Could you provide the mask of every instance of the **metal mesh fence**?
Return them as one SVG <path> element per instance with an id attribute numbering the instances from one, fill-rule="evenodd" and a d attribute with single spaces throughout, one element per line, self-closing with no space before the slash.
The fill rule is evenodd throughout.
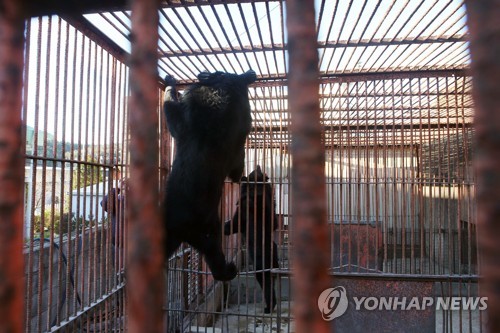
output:
<path id="1" fill-rule="evenodd" d="M 364 29 L 374 23 L 376 29 L 370 39 L 342 41 L 341 35 L 320 41 L 319 102 L 324 145 L 330 272 L 336 285 L 346 286 L 355 296 L 414 295 L 421 297 L 477 297 L 480 258 L 477 244 L 475 178 L 471 165 L 475 157 L 471 76 L 463 69 L 468 58 L 459 5 L 446 15 L 453 37 L 436 37 L 431 34 L 440 28 L 425 26 L 426 38 L 416 38 L 410 33 L 398 41 L 387 34 L 374 38 L 383 23 L 376 24 L 371 15 Z M 23 100 L 23 120 L 25 124 L 25 248 L 26 306 L 24 316 L 26 332 L 126 331 L 126 296 L 125 289 L 127 229 L 123 212 L 129 173 L 128 128 L 129 69 L 124 62 L 59 17 L 51 16 L 28 20 Z M 252 111 L 252 130 L 246 142 L 245 176 L 260 168 L 269 180 L 251 180 L 225 184 L 220 210 L 221 228 L 236 215 L 248 218 L 241 230 L 223 238 L 226 257 L 236 262 L 240 274 L 228 284 L 214 281 L 201 256 L 185 244 L 167 263 L 164 310 L 168 332 L 295 332 L 292 285 L 294 261 L 294 216 L 290 118 L 286 72 L 280 61 L 285 58 L 284 30 L 270 28 L 283 23 L 283 9 L 278 2 L 223 5 L 214 11 L 215 4 L 204 3 L 203 10 L 181 0 L 160 11 L 160 21 L 179 22 L 178 27 L 196 26 L 189 38 L 180 38 L 188 47 L 181 52 L 172 46 L 180 32 L 160 28 L 160 45 L 167 46 L 160 60 L 160 70 L 176 73 L 184 86 L 198 71 L 219 67 L 235 72 L 249 64 L 258 68 L 259 80 L 249 88 Z M 421 331 L 452 332 L 481 332 L 487 320 L 479 309 L 455 310 L 444 308 L 425 312 L 378 313 L 378 318 L 364 312 L 355 322 L 377 323 L 380 329 L 403 327 L 412 320 L 421 323 Z M 229 47 L 217 39 L 218 47 L 205 49 L 196 36 L 211 16 L 220 26 L 222 18 L 255 23 L 259 38 L 249 49 L 238 35 Z M 163 114 L 159 112 L 160 163 L 159 172 L 162 188 L 175 154 L 175 143 L 165 129 Z M 331 3 L 323 1 L 320 6 L 319 30 L 334 31 L 334 22 L 344 28 L 353 11 L 350 4 L 339 22 L 327 18 Z M 96 13 L 128 39 L 129 12 Z M 277 39 L 268 43 L 261 15 L 272 12 L 281 14 L 268 20 L 269 35 Z M 266 313 L 266 297 L 272 288 L 276 295 L 274 312 Z M 251 199 L 252 210 L 241 210 L 243 189 Z M 339 331 L 355 330 L 350 322 L 335 322 Z M 403 13 L 407 9 L 390 4 L 386 11 Z M 414 68 L 410 64 L 418 59 L 419 50 L 427 55 Z M 82 29 L 82 22 L 68 16 L 68 21 Z M 273 284 L 258 283 L 268 275 Z M 230 20 L 231 29 L 238 32 L 239 26 Z M 409 17 L 418 14 L 422 0 Z M 432 4 L 423 14 L 435 13 Z M 442 6 L 440 14 L 448 11 L 450 4 Z M 356 19 L 351 35 L 361 21 Z M 247 33 L 255 27 L 243 25 Z M 202 20 L 191 24 L 200 13 Z M 158 111 L 162 101 L 158 90 Z M 391 58 L 397 47 L 399 57 Z M 277 256 L 277 264 L 267 262 Z M 391 23 L 398 26 L 401 17 Z"/>
<path id="2" fill-rule="evenodd" d="M 353 289 L 364 287 L 365 296 L 376 293 L 379 281 L 390 281 L 400 292 L 406 288 L 427 290 L 421 297 L 478 297 L 478 253 L 475 214 L 475 190 L 472 164 L 474 153 L 473 145 L 472 108 L 470 77 L 443 73 L 432 73 L 428 76 L 361 76 L 347 80 L 335 80 L 321 85 L 321 114 L 326 152 L 325 170 L 327 177 L 326 191 L 330 247 L 330 272 L 337 280 Z M 246 175 L 260 166 L 268 176 L 274 199 L 275 217 L 263 222 L 277 225 L 272 236 L 277 245 L 279 267 L 267 268 L 276 279 L 277 310 L 271 314 L 264 313 L 266 291 L 256 282 L 258 271 L 248 246 L 249 233 L 259 233 L 256 229 L 227 238 L 227 257 L 238 259 L 240 272 L 237 278 L 228 285 L 214 283 L 202 284 L 200 300 L 184 305 L 182 330 L 195 332 L 216 329 L 224 332 L 243 331 L 294 331 L 294 321 L 290 311 L 293 301 L 290 284 L 293 261 L 293 208 L 291 204 L 291 156 L 289 150 L 291 139 L 288 130 L 290 121 L 285 100 L 273 100 L 274 91 L 281 88 L 260 86 L 250 90 L 254 126 L 247 142 L 246 161 Z M 456 311 L 442 309 L 422 317 L 423 323 L 430 323 L 423 330 L 476 332 L 482 330 L 485 320 L 480 310 Z M 241 187 L 246 186 L 244 181 L 239 184 L 227 184 L 221 212 L 222 221 L 227 221 L 235 213 L 245 215 L 248 211 L 238 211 Z M 185 265 L 185 278 L 198 275 L 204 282 L 209 271 L 192 271 L 193 266 Z M 179 308 L 169 307 L 169 317 L 179 315 Z M 180 260 L 169 266 L 178 273 Z M 403 314 L 397 322 L 402 326 L 407 319 Z M 174 276 L 171 272 L 169 283 L 177 283 Z M 263 217 L 251 212 L 255 221 Z M 188 299 L 191 292 L 188 288 L 183 299 Z M 255 197 L 254 208 L 259 198 Z"/>
<path id="3" fill-rule="evenodd" d="M 27 37 L 23 115 L 26 137 L 24 254 L 25 258 L 26 300 L 25 326 L 27 332 L 58 331 L 85 331 L 124 330 L 125 298 L 124 294 L 125 238 L 126 227 L 123 210 L 126 193 L 127 162 L 128 158 L 126 124 L 129 68 L 59 17 L 50 16 L 28 20 L 26 32 Z"/>

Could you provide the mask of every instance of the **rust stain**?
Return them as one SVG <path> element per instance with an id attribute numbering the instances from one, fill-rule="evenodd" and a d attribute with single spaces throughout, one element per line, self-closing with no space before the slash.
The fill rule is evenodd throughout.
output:
<path id="1" fill-rule="evenodd" d="M 314 1 L 295 1 L 287 1 L 287 27 L 289 36 L 288 43 L 290 59 L 289 82 L 289 102 L 291 118 L 293 169 L 292 205 L 294 209 L 293 228 L 294 256 L 294 269 L 293 292 L 295 297 L 294 314 L 297 332 L 332 332 L 329 323 L 323 320 L 317 305 L 317 300 L 322 291 L 332 285 L 328 275 L 329 257 L 326 220 L 325 175 L 324 165 L 325 163 L 322 127 L 320 122 L 319 101 L 318 59 L 316 39 Z"/>
<path id="2" fill-rule="evenodd" d="M 132 1 L 132 30 L 134 35 L 142 38 L 133 38 L 131 58 L 130 86 L 132 93 L 130 102 L 129 123 L 131 137 L 130 144 L 131 177 L 127 211 L 128 215 L 128 238 L 127 267 L 128 327 L 129 332 L 163 332 L 163 268 L 165 263 L 163 247 L 163 230 L 159 204 L 159 178 L 158 109 L 157 60 L 156 52 L 158 41 L 158 1 Z"/>
<path id="3" fill-rule="evenodd" d="M 23 332 L 23 317 L 24 283 L 24 259 L 22 251 L 23 241 L 23 201 L 24 179 L 24 159 L 21 153 L 21 149 L 23 142 L 21 135 L 22 131 L 21 114 L 22 69 L 24 65 L 24 21 L 18 1 L 8 0 L 3 2 L 0 12 L 0 153 L 0 217 L 1 224 L 0 233 L 0 332 Z"/>
<path id="4" fill-rule="evenodd" d="M 500 196 L 500 66 L 499 58 L 500 42 L 500 6 L 498 1 L 492 0 L 485 1 L 466 1 L 466 5 L 468 17 L 468 25 L 471 37 L 470 46 L 473 81 L 473 94 L 475 105 L 475 121 L 477 154 L 475 167 L 477 172 L 477 212 L 480 253 L 482 254 L 482 273 L 484 277 L 481 290 L 488 298 L 488 332 L 500 332 L 500 317 L 496 314 L 500 312 L 500 244 Z"/>

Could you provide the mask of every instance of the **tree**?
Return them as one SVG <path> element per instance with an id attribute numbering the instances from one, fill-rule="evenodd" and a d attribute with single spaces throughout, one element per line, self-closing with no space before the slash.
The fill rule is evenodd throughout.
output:
<path id="1" fill-rule="evenodd" d="M 92 185 L 97 184 L 103 181 L 105 173 L 103 167 L 96 165 L 97 160 L 94 156 L 88 155 L 85 162 L 79 163 L 77 168 L 73 172 L 73 184 L 72 188 L 76 189 Z"/>

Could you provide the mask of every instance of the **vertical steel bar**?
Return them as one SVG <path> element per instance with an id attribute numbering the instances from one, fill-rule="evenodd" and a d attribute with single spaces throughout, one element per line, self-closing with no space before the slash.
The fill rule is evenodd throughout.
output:
<path id="1" fill-rule="evenodd" d="M 0 189 L 0 287 L 0 332 L 23 332 L 23 314 L 24 291 L 23 225 L 24 159 L 22 153 L 22 146 L 24 141 L 22 137 L 22 91 L 24 56 L 24 33 L 25 23 L 20 2 L 15 0 L 4 0 L 0 6 Z"/>
<path id="2" fill-rule="evenodd" d="M 339 148 L 337 150 L 339 158 L 339 189 L 338 212 L 337 217 L 339 221 L 338 229 L 337 233 L 340 235 L 343 235 L 343 221 L 345 217 L 346 213 L 346 208 L 345 199 L 347 191 L 345 187 L 350 185 L 344 180 L 347 176 L 346 167 L 346 161 L 348 153 L 347 148 L 344 130 L 340 128 L 339 140 L 338 144 Z M 343 252 L 344 250 L 342 241 L 339 236 L 339 242 L 338 247 L 339 249 L 338 254 L 333 254 L 339 258 L 343 258 L 344 254 Z M 339 110 L 339 120 L 343 117 L 342 107 L 343 103 L 343 99 L 339 98 L 338 106 Z M 347 84 L 343 84 L 342 82 L 339 82 L 339 95 L 343 94 L 344 89 L 347 89 Z M 346 112 L 346 117 L 348 116 L 348 112 Z M 334 152 L 332 147 L 332 149 L 332 155 Z M 335 225 L 332 227 L 335 228 Z"/>
<path id="3" fill-rule="evenodd" d="M 348 264 L 348 271 L 351 271 L 352 267 L 352 251 L 350 244 L 352 243 L 351 224 L 353 217 L 353 188 L 356 184 L 353 184 L 353 154 L 351 130 L 351 125 L 354 120 L 350 118 L 352 113 L 350 95 L 351 97 L 351 89 L 355 84 L 346 83 L 347 96 L 346 101 L 346 117 L 347 129 L 345 145 L 347 164 L 346 162 L 347 173 L 346 177 L 347 181 L 346 202 L 345 201 L 346 213 L 347 241 L 346 247 Z M 342 219 L 339 225 L 343 225 Z M 345 246 L 344 245 L 341 241 L 341 246 Z"/>
<path id="4" fill-rule="evenodd" d="M 408 148 L 408 152 L 410 160 L 409 164 L 409 192 L 410 208 L 409 206 L 410 213 L 408 218 L 410 230 L 410 267 L 409 274 L 415 274 L 416 270 L 416 256 L 415 252 L 416 244 L 415 245 L 416 236 L 415 215 L 416 209 L 415 200 L 416 202 L 415 193 L 415 179 L 417 179 L 417 176 L 415 172 L 415 148 L 414 131 L 410 131 L 410 147 Z M 413 82 L 417 82 L 411 78 L 409 80 L 409 88 L 408 92 L 409 98 L 409 105 L 411 110 L 413 110 L 413 100 L 414 95 L 413 90 Z M 412 126 L 415 122 L 414 115 L 412 112 L 410 116 Z M 405 140 L 403 138 L 402 143 L 403 144 Z"/>
<path id="5" fill-rule="evenodd" d="M 93 138 L 97 137 L 97 142 L 100 143 L 106 140 L 102 132 L 102 130 L 105 125 L 103 122 L 103 117 L 107 111 L 104 104 L 106 93 L 105 81 L 107 77 L 106 72 L 107 68 L 106 53 L 103 48 L 99 48 L 98 54 L 99 68 L 100 68 L 97 80 L 98 80 L 98 93 L 97 106 L 95 112 L 97 119 L 96 121 L 97 125 L 93 127 Z M 108 240 L 110 234 L 101 230 L 101 237 L 96 237 L 96 258 L 101 255 L 101 258 L 96 264 L 97 277 L 95 286 L 96 298 L 99 298 L 104 293 L 105 263 L 107 257 L 106 252 L 109 247 L 109 243 Z M 92 144 L 91 156 L 100 156 L 101 152 L 101 144 Z M 96 325 L 100 325 L 102 322 L 102 314 L 103 306 L 96 310 Z M 96 176 L 94 172 L 92 174 L 92 180 Z"/>
<path id="6" fill-rule="evenodd" d="M 419 144 L 416 148 L 416 168 L 417 190 L 417 207 L 423 207 L 424 203 L 423 188 L 425 180 L 423 175 L 421 162 L 423 153 L 422 148 L 422 144 Z M 419 240 L 420 251 L 419 256 L 419 263 L 420 273 L 423 274 L 427 272 L 427 268 L 424 269 L 424 245 L 426 242 L 426 224 L 424 218 L 424 213 L 423 209 L 418 209 L 418 214 L 414 217 L 417 219 L 420 237 Z M 423 122 L 422 105 L 424 101 L 422 89 L 422 79 L 418 78 L 417 96 L 419 96 L 418 101 L 419 119 L 418 124 L 419 128 L 417 142 L 423 143 L 424 134 L 422 128 Z"/>
<path id="7" fill-rule="evenodd" d="M 73 108 L 72 100 L 73 96 L 71 77 L 72 69 L 69 52 L 64 53 L 65 65 L 65 82 L 64 87 L 66 87 L 63 98 L 64 102 L 64 107 L 67 107 L 72 110 Z M 65 302 L 63 303 L 64 311 L 61 317 L 61 320 L 71 317 L 70 305 L 71 301 L 70 294 L 71 289 L 70 284 L 70 265 L 66 264 L 62 272 L 64 288 L 62 289 L 65 295 Z M 74 161 L 74 148 L 73 133 L 74 133 L 72 125 L 73 118 L 73 114 L 69 112 L 64 112 L 63 132 L 67 135 L 63 137 L 70 142 L 70 147 L 68 154 L 70 161 Z M 68 51 L 74 49 L 74 44 L 71 43 L 71 34 L 70 36 L 71 27 L 67 24 L 66 31 L 66 50 Z M 74 184 L 74 167 L 72 162 L 68 163 L 69 175 L 68 180 L 69 188 L 73 188 Z M 71 259 L 72 253 L 72 237 L 68 237 L 66 244 L 66 257 Z M 73 198 L 70 198 L 67 203 L 69 212 L 73 213 Z M 71 231 L 72 229 L 72 223 L 69 217 L 65 223 L 66 230 Z M 76 200 L 80 200 L 79 195 Z"/>
<path id="8" fill-rule="evenodd" d="M 401 267 L 403 273 L 408 273 L 407 268 L 408 264 L 406 247 L 407 249 L 407 230 L 406 226 L 407 222 L 407 202 L 406 179 L 406 157 L 405 148 L 403 144 L 405 134 L 403 126 L 401 128 L 399 141 L 395 141 L 395 145 L 399 145 L 399 165 L 397 169 L 397 173 L 395 191 L 398 187 L 402 190 L 400 195 L 401 235 L 401 246 L 402 250 L 401 252 L 402 260 Z M 404 124 L 404 102 L 405 80 L 400 78 L 399 83 L 399 94 L 398 98 L 400 106 L 398 111 L 400 112 L 401 118 L 401 124 Z M 398 133 L 394 133 L 394 138 L 397 138 Z"/>
<path id="9" fill-rule="evenodd" d="M 42 326 L 43 287 L 46 283 L 45 278 L 45 270 L 48 268 L 44 265 L 45 251 L 47 250 L 44 245 L 45 241 L 45 229 L 47 226 L 46 201 L 48 189 L 47 188 L 47 160 L 45 159 L 41 161 L 41 192 L 42 194 L 40 200 L 41 219 L 39 235 L 40 244 L 38 254 L 38 289 L 37 302 L 38 306 L 37 313 L 37 329 L 40 333 L 43 329 Z M 43 114 L 42 127 L 42 131 L 46 132 L 48 123 L 48 92 L 46 92 L 43 104 L 43 113 L 41 109 L 38 114 Z M 46 36 L 45 41 L 48 49 L 50 48 L 52 31 L 52 18 L 50 15 L 45 22 L 47 25 L 46 31 L 41 34 Z M 50 88 L 50 64 L 47 57 L 45 60 L 44 76 L 39 77 Z M 44 135 L 42 141 L 42 156 L 47 158 L 47 135 Z"/>
<path id="10" fill-rule="evenodd" d="M 133 0 L 131 4 L 132 12 L 132 45 L 130 79 L 131 95 L 129 120 L 130 134 L 130 153 L 131 171 L 129 199 L 127 209 L 129 228 L 127 283 L 128 305 L 128 328 L 130 332 L 161 332 L 163 328 L 162 320 L 163 290 L 163 266 L 165 261 L 163 253 L 163 237 L 159 206 L 159 161 L 157 99 L 157 82 L 158 76 L 157 69 L 158 57 L 157 53 L 158 37 L 158 8 L 159 2 L 155 0 L 141 1 Z"/>
<path id="11" fill-rule="evenodd" d="M 24 238 L 30 238 L 32 228 L 31 227 L 32 223 L 31 216 L 32 207 L 30 198 L 33 191 L 33 186 L 32 179 L 28 179 L 28 187 L 26 197 L 28 198 L 25 202 Z M 29 274 L 25 282 L 25 295 L 26 299 L 25 308 L 25 328 L 30 323 L 31 311 L 29 308 L 29 304 L 31 304 L 30 297 L 30 293 L 29 289 L 31 285 Z M 32 20 L 27 20 L 26 25 L 26 38 L 25 55 L 26 59 L 29 59 L 30 51 L 31 50 L 30 45 L 32 42 Z M 23 112 L 22 119 L 27 119 L 28 111 L 27 112 L 28 98 L 28 93 L 27 89 L 24 89 L 23 94 Z M 29 61 L 26 61 L 24 69 L 25 70 L 24 77 L 24 85 L 28 87 L 28 74 L 30 70 L 29 65 Z M 25 266 L 27 262 L 29 267 L 32 253 L 31 249 L 28 253 L 28 258 L 25 258 Z M 23 150 L 24 155 L 28 154 L 26 145 L 24 145 Z M 32 172 L 26 171 L 25 175 L 29 173 L 28 177 L 32 177 Z M 26 138 L 26 129 L 22 136 Z M 32 241 L 28 241 L 27 244 L 32 245 Z M 28 162 L 32 165 L 33 161 Z M 30 155 L 33 152 L 29 151 Z M 30 169 L 33 170 L 33 165 Z M 25 271 L 30 271 L 29 268 Z"/>
<path id="12" fill-rule="evenodd" d="M 332 332 L 329 323 L 323 320 L 320 312 L 317 307 L 317 301 L 322 291 L 331 286 L 331 281 L 328 275 L 329 257 L 326 220 L 325 175 L 325 164 L 324 147 L 322 141 L 322 127 L 320 123 L 317 40 L 316 38 L 314 1 L 288 0 L 287 5 L 287 22 L 289 54 L 289 103 L 291 118 L 293 181 L 292 205 L 294 209 L 294 273 L 295 277 L 293 290 L 296 300 L 294 311 L 297 332 Z"/>
<path id="13" fill-rule="evenodd" d="M 83 237 L 81 246 L 82 251 L 86 251 L 85 248 L 88 247 L 88 251 L 86 255 L 82 256 L 81 268 L 82 274 L 82 285 L 81 290 L 82 306 L 85 306 L 90 303 L 90 290 L 91 280 L 90 276 L 91 272 L 92 256 L 91 247 L 94 229 L 93 231 L 94 224 L 89 225 L 87 238 Z M 85 126 L 82 126 L 81 131 L 83 131 L 84 142 L 89 142 L 89 128 L 92 123 L 90 119 L 90 107 L 91 85 L 92 79 L 91 75 L 92 71 L 92 66 L 91 62 L 92 56 L 92 42 L 89 41 L 87 48 L 81 52 L 84 57 L 85 63 L 84 65 L 86 73 L 86 79 L 81 81 L 85 82 L 82 86 L 85 92 L 85 94 L 89 99 L 84 109 L 82 105 L 82 115 L 85 114 Z M 88 146 L 86 144 L 84 150 L 84 157 L 88 156 Z M 87 329 L 91 328 L 90 327 L 91 320 L 87 320 Z M 98 222 L 102 216 L 97 216 L 97 220 Z M 85 297 L 88 292 L 89 297 Z M 98 209 L 95 209 L 97 215 Z"/>
<path id="14" fill-rule="evenodd" d="M 56 232 L 55 228 L 56 210 L 56 206 L 54 205 L 57 193 L 56 186 L 57 174 L 57 166 L 58 162 L 54 159 L 52 169 L 52 187 L 51 189 L 53 197 L 51 208 L 51 216 L 50 235 L 49 262 L 54 263 L 54 256 L 59 261 L 61 260 L 60 256 L 56 253 L 57 249 L 56 247 L 52 246 L 55 242 Z M 47 316 L 47 327 L 49 328 L 55 322 L 57 311 L 53 311 L 53 309 L 57 309 L 57 298 L 54 294 L 54 287 L 57 287 L 57 281 L 55 281 L 57 265 L 49 264 L 49 277 L 48 286 L 49 290 Z M 53 121 L 54 131 L 53 152 L 53 156 L 57 158 L 58 147 L 57 143 L 59 138 L 58 124 L 59 110 L 59 101 L 57 98 L 54 105 L 54 117 Z M 59 49 L 60 46 L 61 36 L 61 19 L 56 17 L 56 38 L 55 43 Z M 55 95 L 59 97 L 59 76 L 55 75 Z M 56 73 L 60 73 L 59 60 L 55 64 L 55 69 Z M 54 316 L 54 320 L 50 319 Z M 25 82 L 26 88 L 28 86 Z"/>
<path id="15" fill-rule="evenodd" d="M 381 209 L 382 211 L 381 202 L 381 194 L 383 186 L 381 183 L 386 180 L 382 177 L 380 180 L 379 170 L 382 170 L 382 166 L 380 164 L 379 150 L 383 148 L 377 147 L 376 143 L 383 142 L 379 138 L 379 133 L 376 129 L 373 134 L 374 135 L 373 144 L 373 167 L 374 171 L 373 180 L 375 196 L 374 197 L 374 202 L 375 210 L 374 208 L 375 217 L 376 235 L 382 234 L 384 229 L 383 222 L 381 218 Z M 381 243 L 381 239 L 377 236 L 375 242 L 375 252 L 376 268 L 382 271 L 383 267 L 383 259 L 386 247 L 386 243 Z M 377 83 L 374 82 L 373 92 L 375 96 L 377 93 Z M 374 117 L 378 122 L 378 114 L 374 112 Z M 373 102 L 377 105 L 376 101 Z"/>
<path id="16" fill-rule="evenodd" d="M 498 241 L 500 237 L 500 211 L 499 207 L 500 193 L 500 146 L 499 142 L 500 122 L 500 64 L 499 60 L 500 40 L 500 4 L 499 0 L 472 1 L 468 0 L 466 4 L 469 28 L 471 37 L 470 51 L 472 60 L 471 64 L 473 76 L 473 93 L 475 105 L 476 148 L 477 194 L 477 215 L 480 235 L 479 239 L 482 255 L 483 292 L 489 297 L 488 304 L 488 332 L 500 332 L 500 317 L 496 314 L 500 313 L 500 263 L 499 259 L 500 245 Z"/>
<path id="17" fill-rule="evenodd" d="M 25 235 L 29 238 L 29 251 L 27 260 L 28 264 L 28 274 L 26 286 L 27 286 L 26 323 L 26 330 L 32 332 L 31 325 L 32 313 L 34 312 L 31 305 L 34 303 L 34 299 L 33 295 L 35 282 L 33 278 L 34 274 L 34 261 L 35 255 L 34 251 L 35 225 L 35 217 L 34 213 L 36 205 L 35 203 L 37 178 L 37 169 L 38 161 L 37 157 L 38 153 L 38 135 L 34 133 L 38 133 L 38 117 L 35 111 L 33 127 L 34 131 L 32 148 L 30 153 L 33 155 L 30 179 L 33 191 L 31 191 L 29 201 L 30 202 L 29 207 L 31 208 L 29 222 L 30 220 L 29 235 Z M 38 30 L 36 41 L 37 41 L 36 62 L 35 66 L 36 70 L 36 77 L 34 85 L 36 106 L 39 102 L 39 91 L 40 65 L 41 58 L 40 54 L 41 34 L 39 33 L 41 29 L 41 18 L 38 18 L 37 23 Z M 37 111 L 40 108 L 36 107 Z"/>
<path id="18" fill-rule="evenodd" d="M 81 214 L 82 216 L 80 228 L 75 231 L 76 240 L 75 245 L 75 253 L 73 267 L 74 303 L 75 305 L 74 310 L 75 312 L 83 310 L 84 302 L 78 302 L 81 300 L 80 295 L 83 295 L 84 291 L 83 277 L 84 271 L 85 256 L 81 256 L 81 252 L 86 243 L 85 235 L 86 223 L 87 218 L 92 219 L 86 212 L 90 210 L 90 202 L 93 195 L 91 187 L 90 195 L 87 194 L 88 174 L 88 166 L 84 163 L 78 166 L 78 170 L 84 174 L 80 174 L 78 178 L 81 184 L 78 188 L 78 192 L 83 190 L 83 201 L 81 204 Z M 78 32 L 78 44 L 75 45 L 75 53 L 81 57 L 78 61 L 74 63 L 74 67 L 79 67 L 79 71 L 75 72 L 76 78 L 81 82 L 76 86 L 79 90 L 74 99 L 76 106 L 73 110 L 73 113 L 78 114 L 77 131 L 76 135 L 78 144 L 78 161 L 86 161 L 87 157 L 85 154 L 86 146 L 82 147 L 84 142 L 86 143 L 84 136 L 84 121 L 87 122 L 87 120 L 84 116 L 84 101 L 86 93 L 85 88 L 84 74 L 85 68 L 84 59 L 85 61 L 84 53 L 86 37 Z"/>
<path id="19" fill-rule="evenodd" d="M 387 160 L 389 149 L 385 147 L 387 146 L 387 138 L 388 130 L 384 128 L 382 136 L 382 146 L 384 147 L 382 150 L 382 160 L 383 190 L 382 200 L 384 204 L 382 208 L 384 221 L 383 230 L 384 233 L 383 238 L 384 250 L 383 248 L 384 257 L 383 261 L 386 266 L 386 268 L 390 267 L 389 262 L 390 241 L 389 228 L 393 228 L 394 224 L 393 220 L 389 222 L 389 209 L 388 202 L 389 204 L 388 181 L 388 171 Z M 384 103 L 387 95 L 386 92 L 386 85 L 384 80 L 382 83 L 382 92 Z M 387 112 L 387 108 L 383 107 L 382 110 L 382 119 L 386 119 Z"/>
<path id="20" fill-rule="evenodd" d="M 103 50 L 96 46 L 92 53 L 94 71 L 92 79 L 92 85 L 93 89 L 92 94 L 93 98 L 91 107 L 92 113 L 91 117 L 94 123 L 98 123 L 97 118 L 100 110 L 97 102 L 100 101 L 101 95 L 101 86 L 100 73 L 102 73 L 102 58 L 100 55 Z M 98 275 L 98 267 L 100 260 L 96 260 L 100 254 L 99 249 L 99 239 L 103 238 L 99 236 L 99 232 L 104 233 L 96 227 L 93 234 L 91 258 L 93 257 L 90 281 L 91 285 L 89 287 L 89 303 L 98 299 L 97 285 Z M 95 126 L 91 126 L 89 136 L 93 138 L 98 137 L 97 142 L 100 142 Z M 90 151 L 91 156 L 95 156 L 95 145 L 92 145 Z M 93 322 L 96 323 L 96 318 L 93 318 Z M 108 217 L 107 222 L 109 222 L 110 217 Z M 99 124 L 98 128 L 100 128 Z"/>

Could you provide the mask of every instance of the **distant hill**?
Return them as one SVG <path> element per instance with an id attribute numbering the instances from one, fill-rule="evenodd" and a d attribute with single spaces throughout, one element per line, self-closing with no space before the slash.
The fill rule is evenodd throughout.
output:
<path id="1" fill-rule="evenodd" d="M 72 144 L 67 142 L 55 141 L 54 135 L 45 131 L 39 130 L 36 134 L 34 128 L 30 126 L 26 126 L 26 153 L 28 156 L 31 155 L 43 156 L 51 158 L 64 158 L 65 153 L 69 152 L 73 149 L 78 149 L 79 145 L 77 144 L 72 145 Z M 35 139 L 37 147 L 36 152 L 32 151 L 35 144 Z M 44 153 L 44 148 L 45 138 L 46 136 L 46 153 Z M 50 165 L 53 163 L 47 163 Z"/>
<path id="2" fill-rule="evenodd" d="M 30 126 L 26 126 L 26 138 L 27 152 L 29 153 L 34 144 L 35 138 L 35 132 L 34 128 Z M 45 135 L 46 137 L 47 135 L 47 143 L 51 142 L 52 143 L 54 139 L 54 135 L 50 133 L 48 133 L 44 131 L 39 130 L 38 133 L 37 143 L 39 146 L 43 145 Z"/>
<path id="3" fill-rule="evenodd" d="M 113 151 L 114 155 L 110 155 L 111 150 L 109 145 L 83 145 L 78 143 L 72 144 L 68 142 L 56 141 L 54 135 L 45 131 L 39 130 L 37 131 L 37 135 L 35 135 L 35 129 L 30 126 L 26 126 L 26 153 L 28 157 L 32 155 L 58 159 L 71 158 L 71 152 L 74 152 L 75 159 L 80 149 L 80 154 L 87 154 L 87 156 L 82 156 L 83 160 L 94 162 L 113 164 L 122 163 L 122 151 L 118 144 L 116 143 Z M 36 152 L 32 151 L 35 144 L 35 137 L 37 147 Z M 44 152 L 44 148 L 45 136 L 46 138 L 46 152 Z M 52 166 L 52 161 L 47 161 L 48 166 Z M 43 164 L 39 160 L 38 165 Z M 91 151 L 93 152 L 93 156 L 91 156 Z"/>

